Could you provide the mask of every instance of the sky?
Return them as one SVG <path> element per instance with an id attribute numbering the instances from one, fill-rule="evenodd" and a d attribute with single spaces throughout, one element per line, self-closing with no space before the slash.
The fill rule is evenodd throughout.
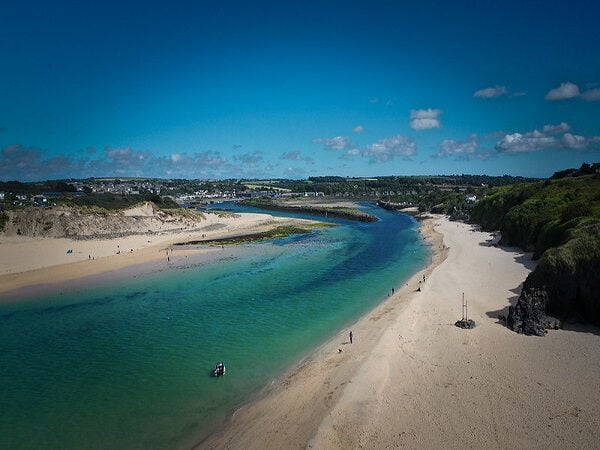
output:
<path id="1" fill-rule="evenodd" d="M 447 174 L 461 173 L 545 177 L 560 169 L 600 160 L 600 2 L 584 0 L 573 2 L 533 1 L 506 2 L 379 1 L 261 2 L 45 1 L 3 1 L 0 16 L 0 179 L 23 181 L 96 176 L 135 176 L 177 178 L 299 178 L 324 175 L 359 176 Z"/>

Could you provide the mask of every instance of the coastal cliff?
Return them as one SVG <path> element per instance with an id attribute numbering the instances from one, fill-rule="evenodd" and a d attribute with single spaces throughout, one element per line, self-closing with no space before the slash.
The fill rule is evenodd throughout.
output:
<path id="1" fill-rule="evenodd" d="M 470 218 L 487 230 L 500 230 L 502 237 L 499 244 L 517 246 L 534 253 L 534 258 L 539 259 L 537 267 L 527 278 L 517 303 L 511 307 L 506 324 L 515 331 L 527 334 L 544 335 L 545 329 L 559 327 L 560 321 L 581 320 L 600 326 L 600 203 L 600 175 L 572 172 L 567 176 L 534 183 L 528 183 L 499 188 L 476 205 Z"/>

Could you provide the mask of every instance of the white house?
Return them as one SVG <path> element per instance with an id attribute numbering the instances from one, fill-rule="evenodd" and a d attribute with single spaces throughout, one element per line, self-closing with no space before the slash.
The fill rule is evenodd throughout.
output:
<path id="1" fill-rule="evenodd" d="M 34 206 L 42 207 L 48 205 L 48 200 L 46 196 L 42 195 L 38 195 L 34 196 L 32 201 L 33 201 Z"/>

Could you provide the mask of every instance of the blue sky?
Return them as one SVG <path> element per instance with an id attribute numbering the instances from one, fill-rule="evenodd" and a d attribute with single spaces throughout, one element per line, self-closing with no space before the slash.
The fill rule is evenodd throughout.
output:
<path id="1" fill-rule="evenodd" d="M 600 3 L 591 1 L 565 2 L 428 2 L 368 1 L 290 2 L 17 2 L 4 2 L 0 22 L 0 179 L 32 180 L 84 176 L 150 176 L 191 178 L 256 177 L 301 177 L 330 174 L 356 176 L 455 173 L 475 173 L 547 176 L 556 170 L 600 159 Z"/>

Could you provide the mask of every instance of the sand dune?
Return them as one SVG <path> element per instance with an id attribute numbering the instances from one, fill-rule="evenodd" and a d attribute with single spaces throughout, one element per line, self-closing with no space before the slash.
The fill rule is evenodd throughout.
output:
<path id="1" fill-rule="evenodd" d="M 206 219 L 207 215 L 184 209 L 162 211 L 151 202 L 147 202 L 125 210 L 107 210 L 95 207 L 75 207 L 63 205 L 48 209 L 36 208 L 31 207 L 20 210 L 8 212 L 9 218 L 1 236 L 17 236 L 65 238 L 76 239 L 107 239 L 137 234 L 184 231 L 200 227 Z"/>
<path id="2" fill-rule="evenodd" d="M 271 386 L 255 401 L 237 410 L 228 423 L 200 444 L 200 448 L 387 448 L 398 447 L 421 448 L 533 448 L 595 448 L 600 440 L 600 336 L 597 329 L 575 328 L 550 332 L 545 338 L 520 336 L 501 325 L 497 318 L 518 295 L 521 283 L 534 265 L 529 255 L 489 245 L 490 234 L 472 231 L 468 225 L 454 223 L 438 216 L 434 222 L 449 250 L 442 248 L 440 235 L 431 232 L 432 222 L 424 224 L 424 232 L 437 250 L 434 265 L 427 270 L 425 284 L 418 284 L 424 273 L 416 274 L 402 290 L 352 326 L 356 342 L 347 344 L 347 330 L 318 349 L 313 355 Z M 470 317 L 478 323 L 474 330 L 462 330 L 452 325 L 461 315 L 461 295 L 463 291 L 469 300 Z"/>

